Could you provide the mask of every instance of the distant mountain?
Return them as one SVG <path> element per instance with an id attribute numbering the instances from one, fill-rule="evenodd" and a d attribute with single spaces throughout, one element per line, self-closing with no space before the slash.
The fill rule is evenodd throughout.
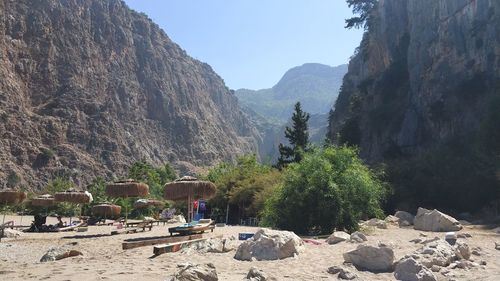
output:
<path id="1" fill-rule="evenodd" d="M 259 153 L 262 160 L 274 162 L 278 156 L 277 148 L 279 143 L 287 143 L 284 134 L 285 126 L 289 126 L 295 102 L 300 101 L 304 110 L 312 115 L 308 124 L 311 142 L 319 144 L 324 140 L 327 129 L 328 112 L 332 107 L 338 95 L 339 90 L 344 75 L 347 71 L 347 65 L 341 65 L 334 67 L 316 63 L 308 63 L 288 70 L 275 86 L 269 89 L 256 90 L 240 89 L 235 92 L 244 110 L 251 118 L 254 126 L 260 132 Z"/>
<path id="2" fill-rule="evenodd" d="M 308 63 L 301 66 L 295 67 L 287 71 L 277 84 L 273 87 L 269 89 L 254 90 L 242 89 L 236 91 L 236 95 L 242 105 L 252 108 L 252 110 L 266 118 L 276 123 L 285 123 L 290 118 L 293 111 L 293 105 L 298 101 L 300 101 L 305 111 L 314 114 L 323 114 L 329 111 L 337 97 L 339 89 L 342 83 L 342 79 L 347 71 L 347 65 L 341 65 L 334 67 L 316 63 Z"/>

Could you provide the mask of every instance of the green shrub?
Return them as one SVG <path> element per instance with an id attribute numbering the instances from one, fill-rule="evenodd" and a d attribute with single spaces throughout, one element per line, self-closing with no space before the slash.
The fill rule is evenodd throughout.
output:
<path id="1" fill-rule="evenodd" d="M 341 147 L 328 147 L 322 150 L 316 149 L 310 153 L 306 153 L 302 161 L 289 166 L 284 175 L 284 182 L 282 186 L 274 190 L 265 203 L 262 224 L 266 226 L 270 226 L 294 231 L 300 234 L 306 234 L 313 229 L 319 230 L 323 233 L 331 233 L 334 229 L 352 231 L 358 228 L 357 220 L 382 216 L 382 211 L 380 205 L 385 193 L 383 184 L 375 173 L 362 163 L 355 148 L 343 146 Z"/>

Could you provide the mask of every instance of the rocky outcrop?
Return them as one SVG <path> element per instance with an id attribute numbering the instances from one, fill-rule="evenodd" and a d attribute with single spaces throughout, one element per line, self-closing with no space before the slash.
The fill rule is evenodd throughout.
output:
<path id="1" fill-rule="evenodd" d="M 415 217 L 414 222 L 414 227 L 416 230 L 431 231 L 440 232 L 457 231 L 462 229 L 462 227 L 458 221 L 452 217 L 448 215 L 442 213 L 437 210 L 428 210 L 424 208 L 419 208 Z"/>
<path id="2" fill-rule="evenodd" d="M 275 260 L 288 258 L 300 254 L 304 249 L 304 242 L 295 233 L 287 231 L 277 231 L 263 228 L 256 232 L 254 236 L 241 244 L 238 248 L 234 257 L 236 260 L 245 260 L 249 261 L 253 259 L 258 260 Z"/>
<path id="3" fill-rule="evenodd" d="M 118 0 L 18 1 L 0 0 L 0 133 L 0 187 L 7 185 L 42 186 L 53 176 L 69 177 L 79 185 L 97 175 L 108 178 L 121 177 L 131 163 L 142 159 L 157 166 L 169 161 L 178 169 L 186 171 L 213 164 L 223 159 L 230 160 L 241 154 L 256 151 L 254 140 L 254 129 L 240 109 L 236 98 L 210 66 L 190 57 L 147 17 L 129 9 L 124 2 Z"/>
<path id="4" fill-rule="evenodd" d="M 497 113 L 500 105 L 500 48 L 500 2 L 488 0 L 379 0 L 369 17 L 368 28 L 357 51 L 351 60 L 331 119 L 328 136 L 335 142 L 359 145 L 361 157 L 371 164 L 386 162 L 389 174 L 394 175 L 397 202 L 393 208 L 408 207 L 414 208 L 423 203 L 461 211 L 475 211 L 494 199 L 500 183 L 495 178 L 495 169 L 479 175 L 489 164 L 482 166 L 477 162 L 485 157 L 487 163 L 498 161 L 499 139 L 497 127 L 500 117 Z M 473 188 L 479 181 L 481 188 Z M 397 193 L 408 186 L 408 190 Z"/>
<path id="5" fill-rule="evenodd" d="M 487 103 L 498 89 L 495 85 L 500 77 L 500 50 L 496 47 L 500 42 L 500 2 L 484 0 L 431 1 L 411 0 L 381 0 L 371 15 L 372 20 L 356 55 L 351 59 L 336 106 L 331 126 L 332 133 L 337 133 L 350 128 L 356 137 L 363 157 L 371 161 L 379 161 L 395 153 L 412 153 L 453 137 L 460 133 L 476 131 L 486 113 Z"/>

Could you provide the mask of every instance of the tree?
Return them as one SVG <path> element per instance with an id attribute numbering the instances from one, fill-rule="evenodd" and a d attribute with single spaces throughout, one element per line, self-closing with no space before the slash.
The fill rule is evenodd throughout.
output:
<path id="1" fill-rule="evenodd" d="M 281 143 L 279 145 L 279 149 L 280 157 L 279 155 L 277 166 L 281 168 L 292 162 L 299 162 L 301 159 L 301 154 L 308 149 L 310 143 L 309 142 L 308 125 L 307 123 L 310 117 L 308 113 L 302 111 L 300 102 L 295 103 L 295 110 L 292 116 L 292 128 L 287 126 L 285 129 L 285 136 L 288 140 L 291 146 L 286 146 Z"/>
<path id="2" fill-rule="evenodd" d="M 353 9 L 353 14 L 357 14 L 358 16 L 350 18 L 345 20 L 346 24 L 345 28 L 351 29 L 352 28 L 361 28 L 368 29 L 369 25 L 370 14 L 373 9 L 377 3 L 377 0 L 347 0 L 348 7 Z"/>
<path id="3" fill-rule="evenodd" d="M 172 167 L 168 164 L 164 164 L 163 166 L 159 167 L 154 167 L 150 164 L 143 161 L 139 161 L 134 163 L 129 169 L 128 177 L 138 181 L 145 182 L 149 187 L 151 196 L 158 199 L 161 199 L 163 195 L 163 191 L 162 189 L 164 184 L 173 180 L 176 178 L 176 174 Z"/>
<path id="4" fill-rule="evenodd" d="M 381 201 L 384 197 L 386 189 L 378 176 L 365 165 L 359 157 L 357 149 L 345 146 L 339 147 L 331 146 L 322 150 L 318 149 L 305 153 L 301 162 L 290 164 L 284 173 L 284 183 L 269 196 L 265 203 L 262 223 L 266 226 L 270 226 L 293 231 L 300 234 L 308 234 L 311 229 L 319 230 L 326 235 L 336 229 L 352 231 L 358 228 L 358 220 L 381 216 L 383 213 L 381 207 Z"/>

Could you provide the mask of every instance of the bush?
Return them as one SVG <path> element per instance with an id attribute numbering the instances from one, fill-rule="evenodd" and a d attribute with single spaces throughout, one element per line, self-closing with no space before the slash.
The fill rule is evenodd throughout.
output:
<path id="1" fill-rule="evenodd" d="M 264 205 L 262 225 L 291 230 L 300 234 L 308 234 L 313 228 L 323 233 L 331 233 L 334 229 L 352 231 L 358 228 L 358 220 L 373 217 L 380 217 L 383 213 L 380 205 L 385 193 L 383 184 L 377 175 L 364 165 L 358 156 L 358 152 L 355 148 L 344 146 L 340 147 L 328 147 L 322 150 L 316 149 L 310 153 L 306 153 L 304 159 L 300 162 L 289 166 L 284 175 L 284 183 L 271 194 Z"/>

